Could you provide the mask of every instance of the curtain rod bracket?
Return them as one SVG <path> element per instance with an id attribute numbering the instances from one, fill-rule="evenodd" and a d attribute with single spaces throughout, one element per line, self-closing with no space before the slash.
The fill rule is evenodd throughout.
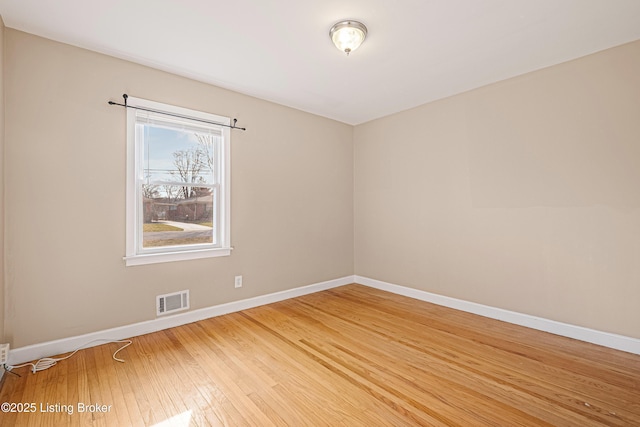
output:
<path id="1" fill-rule="evenodd" d="M 188 116 L 147 108 L 128 105 L 128 96 L 126 93 L 122 95 L 124 100 L 124 105 L 113 101 L 108 101 L 108 105 L 114 105 L 121 106 L 127 108 L 132 108 L 145 111 L 176 117 L 210 124 L 227 127 L 231 129 L 236 129 L 246 131 L 246 128 L 236 126 L 237 120 L 235 117 L 233 120 L 233 124 L 231 125 L 210 121 Z"/>

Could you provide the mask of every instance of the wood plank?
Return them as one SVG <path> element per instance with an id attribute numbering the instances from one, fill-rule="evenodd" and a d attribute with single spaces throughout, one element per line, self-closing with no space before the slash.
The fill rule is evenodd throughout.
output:
<path id="1" fill-rule="evenodd" d="M 318 425 L 344 426 L 453 425 L 617 426 L 640 425 L 640 356 L 585 343 L 430 304 L 359 285 L 349 285 L 133 338 L 134 344 L 119 354 L 126 363 L 115 362 L 111 357 L 119 344 L 109 344 L 84 350 L 48 370 L 32 374 L 27 367 L 15 370 L 21 377 L 6 373 L 0 393 L 0 402 L 72 405 L 76 408 L 79 402 L 112 405 L 111 411 L 92 413 L 0 413 L 0 425 L 20 426 L 61 425 L 103 426 L 120 425 L 148 426 L 180 419 L 189 425 L 263 426 Z"/>

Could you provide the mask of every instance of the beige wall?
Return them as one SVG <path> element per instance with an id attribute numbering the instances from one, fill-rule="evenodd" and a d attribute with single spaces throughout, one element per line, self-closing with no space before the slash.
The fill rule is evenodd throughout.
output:
<path id="1" fill-rule="evenodd" d="M 355 156 L 355 274 L 461 299 L 600 330 L 640 338 L 640 92 L 640 42 L 635 42 L 357 126 L 354 132 Z"/>
<path id="2" fill-rule="evenodd" d="M 5 315 L 5 279 L 4 256 L 4 163 L 4 136 L 5 132 L 4 117 L 4 41 L 5 25 L 0 15 L 0 343 L 5 343 L 4 321 Z"/>
<path id="3" fill-rule="evenodd" d="M 82 334 L 155 318 L 155 295 L 190 288 L 192 309 L 195 309 L 325 281 L 353 274 L 353 127 L 337 122 L 96 53 L 9 29 L 5 30 L 6 159 L 6 261 L 9 302 L 6 318 L 7 339 L 16 347 Z M 107 105 L 108 100 L 121 101 L 121 93 L 237 118 L 247 132 L 232 131 L 232 244 L 236 249 L 230 257 L 132 267 L 125 267 L 122 258 L 125 252 L 125 110 Z M 234 289 L 234 275 L 244 275 L 243 288 Z"/>
<path id="4" fill-rule="evenodd" d="M 449 296 L 583 326 L 640 338 L 640 190 L 640 41 L 354 127 L 152 69 L 12 30 L 1 31 L 5 132 L 0 132 L 0 149 L 4 143 L 5 234 L 4 279 L 4 340 L 17 347 L 153 319 L 155 295 L 190 288 L 193 308 L 200 308 L 355 274 Z M 236 249 L 231 257 L 133 267 L 124 267 L 125 111 L 106 104 L 126 94 L 238 118 L 248 132 L 232 131 L 232 243 Z M 233 289 L 233 275 L 244 275 L 244 288 Z"/>

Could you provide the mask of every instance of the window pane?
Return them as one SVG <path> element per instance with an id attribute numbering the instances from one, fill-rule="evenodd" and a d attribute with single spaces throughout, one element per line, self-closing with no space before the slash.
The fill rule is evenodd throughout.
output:
<path id="1" fill-rule="evenodd" d="M 214 173 L 216 161 L 217 146 L 220 142 L 220 137 L 213 134 L 193 132 L 194 131 L 166 127 L 148 124 L 138 124 L 138 131 L 142 133 L 142 137 L 144 141 L 143 164 L 143 178 L 147 184 L 154 181 L 175 182 L 182 182 L 192 184 L 214 184 Z"/>
<path id="2" fill-rule="evenodd" d="M 163 246 L 174 246 L 216 243 L 214 239 L 214 212 L 213 189 L 191 186 L 167 185 L 154 185 L 142 184 L 143 202 L 143 223 L 142 244 L 144 248 Z"/>

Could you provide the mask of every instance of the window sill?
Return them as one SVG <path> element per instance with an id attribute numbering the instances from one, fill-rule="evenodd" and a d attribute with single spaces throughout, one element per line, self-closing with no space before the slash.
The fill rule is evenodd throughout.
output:
<path id="1" fill-rule="evenodd" d="M 229 256 L 231 252 L 231 248 L 219 248 L 215 249 L 204 249 L 185 251 L 137 255 L 127 256 L 123 257 L 126 266 L 131 266 L 169 262 L 190 260 L 225 256 Z"/>

